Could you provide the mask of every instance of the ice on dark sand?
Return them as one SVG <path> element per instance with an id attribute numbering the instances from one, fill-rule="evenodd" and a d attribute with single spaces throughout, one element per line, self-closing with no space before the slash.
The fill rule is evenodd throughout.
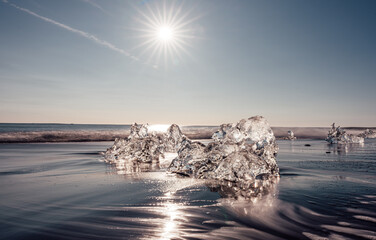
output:
<path id="1" fill-rule="evenodd" d="M 164 154 L 170 152 L 177 153 L 177 157 L 172 160 L 167 169 L 168 172 L 199 179 L 218 180 L 216 184 L 228 186 L 232 184 L 244 190 L 240 192 L 242 197 L 251 197 L 260 193 L 255 187 L 251 188 L 250 186 L 258 186 L 260 181 L 278 181 L 274 179 L 279 178 L 279 170 L 276 159 L 278 149 L 273 132 L 265 118 L 259 116 L 255 116 L 247 119 L 243 119 L 234 124 L 222 124 L 219 130 L 212 135 L 213 140 L 206 145 L 200 142 L 191 140 L 184 136 L 178 126 L 174 124 L 169 127 L 166 133 L 161 135 L 149 134 L 147 125 L 142 125 L 134 124 L 131 128 L 131 133 L 128 139 L 116 139 L 114 145 L 107 150 L 105 154 L 105 158 L 107 162 L 128 169 L 136 164 L 147 163 L 151 164 L 158 163 L 160 158 L 164 158 Z M 141 170 L 143 168 L 135 168 Z"/>

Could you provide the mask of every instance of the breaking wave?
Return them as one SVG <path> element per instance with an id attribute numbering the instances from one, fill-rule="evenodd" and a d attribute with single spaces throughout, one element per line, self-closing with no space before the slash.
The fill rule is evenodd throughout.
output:
<path id="1" fill-rule="evenodd" d="M 116 138 L 127 138 L 130 132 L 130 125 L 111 125 L 77 124 L 16 124 L 0 123 L 0 143 L 26 143 L 49 142 L 79 142 L 102 141 L 112 141 Z M 329 129 L 328 127 L 271 127 L 277 139 L 283 138 L 287 136 L 287 131 L 292 130 L 298 139 L 325 139 Z M 210 139 L 214 132 L 218 130 L 219 126 L 184 126 L 181 128 L 184 135 L 191 139 Z M 344 128 L 347 132 L 355 134 L 363 132 L 366 128 Z"/>

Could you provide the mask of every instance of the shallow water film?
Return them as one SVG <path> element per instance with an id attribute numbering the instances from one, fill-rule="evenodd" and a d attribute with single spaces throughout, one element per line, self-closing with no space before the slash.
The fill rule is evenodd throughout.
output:
<path id="1" fill-rule="evenodd" d="M 248 190 L 243 187 L 230 184 L 224 185 L 171 175 L 165 173 L 166 164 L 162 163 L 157 166 L 137 166 L 126 171 L 118 169 L 116 165 L 111 165 L 104 163 L 100 152 L 111 146 L 113 142 L 68 143 L 0 144 L 0 239 L 7 239 L 376 239 L 376 139 L 367 139 L 363 145 L 329 145 L 323 141 L 317 140 L 277 141 L 280 148 L 277 159 L 281 175 L 279 179 L 250 187 L 250 189 L 263 189 L 257 197 L 246 199 L 239 198 L 239 192 Z"/>

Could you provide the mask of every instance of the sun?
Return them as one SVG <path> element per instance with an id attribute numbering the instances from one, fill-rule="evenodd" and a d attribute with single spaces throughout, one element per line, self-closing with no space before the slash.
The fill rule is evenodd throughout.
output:
<path id="1" fill-rule="evenodd" d="M 174 32 L 172 28 L 168 26 L 161 26 L 157 31 L 157 39 L 163 42 L 165 42 L 172 41 L 174 36 Z"/>
<path id="2" fill-rule="evenodd" d="M 178 5 L 176 1 L 159 1 L 152 2 L 147 1 L 140 10 L 140 7 L 136 8 L 138 15 L 136 19 L 139 25 L 133 29 L 141 34 L 136 37 L 140 39 L 139 44 L 134 47 L 133 50 L 140 49 L 139 58 L 145 58 L 147 55 L 147 63 L 158 67 L 163 65 L 166 66 L 171 64 L 175 65 L 180 63 L 185 55 L 191 56 L 190 52 L 188 48 L 192 47 L 195 39 L 196 39 L 195 33 L 197 32 L 192 25 L 199 17 L 192 14 L 193 9 L 184 7 L 182 2 Z"/>

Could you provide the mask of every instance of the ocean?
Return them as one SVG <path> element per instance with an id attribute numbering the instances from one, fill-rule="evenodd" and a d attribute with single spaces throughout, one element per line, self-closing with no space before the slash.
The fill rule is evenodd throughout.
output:
<path id="1" fill-rule="evenodd" d="M 0 123 L 0 143 L 26 143 L 49 142 L 77 142 L 100 141 L 112 141 L 116 138 L 124 138 L 129 135 L 131 125 L 127 124 L 121 125 L 91 124 L 57 124 L 35 123 Z M 287 136 L 287 131 L 292 130 L 299 139 L 323 139 L 326 137 L 329 127 L 272 127 L 274 133 L 277 138 L 282 138 Z M 191 139 L 210 139 L 213 134 L 218 128 L 218 126 L 180 126 L 184 134 Z M 344 128 L 348 133 L 359 134 L 368 128 Z"/>
<path id="2" fill-rule="evenodd" d="M 365 144 L 341 145 L 328 145 L 324 140 L 302 139 L 297 141 L 278 140 L 279 150 L 277 159 L 281 175 L 280 179 L 269 186 L 269 191 L 261 197 L 245 200 L 238 200 L 222 197 L 224 193 L 200 180 L 179 177 L 165 173 L 165 166 L 155 167 L 152 171 L 127 174 L 117 171 L 116 167 L 105 163 L 100 153 L 112 145 L 112 141 L 93 142 L 31 143 L 0 143 L 0 239 L 7 239 L 376 239 L 376 139 L 366 139 Z M 46 126 L 46 131 L 52 131 Z M 125 131 L 130 126 L 124 126 Z M 56 131 L 55 126 L 51 130 Z"/>
<path id="3" fill-rule="evenodd" d="M 126 138 L 129 134 L 131 125 L 127 124 L 121 125 L 91 124 L 57 124 L 35 123 L 0 123 L 0 143 L 26 143 L 49 142 L 77 142 L 100 141 L 112 141 L 116 138 Z M 218 128 L 217 126 L 182 126 L 182 131 L 189 137 L 193 139 L 197 139 L 210 138 L 211 136 Z"/>

